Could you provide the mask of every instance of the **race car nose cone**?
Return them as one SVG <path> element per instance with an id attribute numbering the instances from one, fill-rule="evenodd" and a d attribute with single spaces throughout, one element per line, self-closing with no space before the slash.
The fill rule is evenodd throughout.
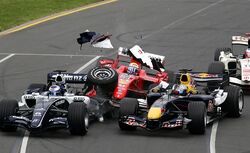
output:
<path id="1" fill-rule="evenodd" d="M 41 121 L 37 119 L 33 119 L 31 122 L 31 126 L 30 124 L 31 128 L 39 128 L 40 124 L 39 126 L 39 121 Z"/>
<path id="2" fill-rule="evenodd" d="M 159 119 L 160 118 L 162 113 L 161 108 L 159 108 L 151 107 L 148 113 L 148 117 L 147 115 L 148 119 L 152 120 L 155 119 Z"/>

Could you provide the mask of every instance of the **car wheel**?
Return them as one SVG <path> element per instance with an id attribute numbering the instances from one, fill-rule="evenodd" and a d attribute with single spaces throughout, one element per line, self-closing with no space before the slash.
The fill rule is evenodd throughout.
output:
<path id="1" fill-rule="evenodd" d="M 211 74 L 224 74 L 225 69 L 225 65 L 221 62 L 213 62 L 209 65 L 208 69 L 208 73 Z M 210 91 L 212 91 L 218 87 L 218 83 L 216 82 L 209 82 L 208 81 L 207 86 Z"/>
<path id="2" fill-rule="evenodd" d="M 220 54 L 222 51 L 226 52 L 233 53 L 231 49 L 232 48 L 218 48 L 215 50 L 214 57 L 214 61 L 219 61 Z"/>
<path id="3" fill-rule="evenodd" d="M 118 73 L 114 69 L 107 67 L 95 67 L 89 71 L 87 75 L 88 81 L 89 81 L 95 85 L 99 86 L 104 89 L 108 92 L 112 92 L 115 88 L 117 84 L 118 80 Z"/>
<path id="4" fill-rule="evenodd" d="M 201 102 L 190 102 L 188 105 L 188 118 L 192 120 L 191 121 L 188 125 L 189 132 L 193 134 L 204 134 L 205 132 L 206 125 L 207 121 L 207 114 L 206 107 L 204 102 L 200 101 Z"/>
<path id="5" fill-rule="evenodd" d="M 225 65 L 221 62 L 213 62 L 209 65 L 208 69 L 208 73 L 215 74 L 223 74 L 225 70 Z"/>
<path id="6" fill-rule="evenodd" d="M 174 71 L 173 71 L 167 70 L 169 71 L 166 71 L 168 75 L 168 83 L 173 83 L 173 84 L 177 83 L 176 78 L 176 73 L 175 75 Z"/>
<path id="7" fill-rule="evenodd" d="M 139 104 L 137 100 L 138 99 L 132 98 L 125 98 L 120 101 L 119 117 L 119 121 L 118 121 L 120 129 L 126 131 L 136 130 L 136 127 L 135 126 L 131 126 L 126 124 L 122 122 L 122 118 L 125 116 L 132 115 L 137 115 L 138 110 L 139 106 Z"/>
<path id="8" fill-rule="evenodd" d="M 87 111 L 86 104 L 82 102 L 74 102 L 70 104 L 68 110 L 68 121 L 70 133 L 73 135 L 85 135 L 87 133 L 89 124 L 89 117 Z"/>
<path id="9" fill-rule="evenodd" d="M 228 94 L 228 95 L 225 102 L 223 103 L 221 107 L 223 112 L 227 112 L 229 114 L 226 114 L 230 117 L 238 118 L 239 117 L 243 114 L 242 113 L 244 106 L 244 99 L 243 92 L 241 88 L 237 86 L 226 86 L 225 88 L 224 86 L 224 91 L 229 93 Z"/>
<path id="10" fill-rule="evenodd" d="M 8 117 L 13 115 L 17 115 L 16 114 L 18 110 L 18 103 L 16 100 L 6 99 L 5 99 L 0 102 L 0 124 L 2 127 L 2 129 L 3 131 L 12 132 L 16 131 L 17 127 L 15 126 L 8 125 L 7 127 L 7 125 L 3 125 L 3 123 L 6 119 Z"/>

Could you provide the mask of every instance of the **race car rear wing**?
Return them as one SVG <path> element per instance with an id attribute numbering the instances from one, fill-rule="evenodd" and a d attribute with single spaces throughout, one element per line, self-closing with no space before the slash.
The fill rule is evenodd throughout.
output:
<path id="1" fill-rule="evenodd" d="M 129 49 L 128 49 L 120 47 L 118 50 L 118 55 L 121 56 L 133 57 L 141 63 L 146 66 L 152 69 L 159 71 L 165 71 L 165 69 L 163 65 L 165 61 L 165 56 L 155 54 L 146 52 L 143 51 L 140 46 L 136 45 Z"/>
<path id="2" fill-rule="evenodd" d="M 248 46 L 249 49 L 250 47 L 250 33 L 246 33 L 245 36 L 232 36 L 232 45 L 243 45 Z"/>
<path id="3" fill-rule="evenodd" d="M 193 79 L 197 82 L 207 82 L 214 81 L 212 82 L 216 81 L 221 82 L 224 80 L 225 76 L 224 74 L 211 74 L 204 72 L 200 73 L 202 72 L 191 72 L 190 74 Z"/>
<path id="4" fill-rule="evenodd" d="M 56 82 L 56 78 L 59 76 L 60 76 L 65 79 L 65 83 L 76 84 L 82 84 L 86 83 L 87 78 L 87 74 L 76 74 L 72 73 L 56 72 L 50 72 L 52 73 L 48 73 L 47 78 L 47 82 L 48 84 L 52 84 L 52 82 Z"/>

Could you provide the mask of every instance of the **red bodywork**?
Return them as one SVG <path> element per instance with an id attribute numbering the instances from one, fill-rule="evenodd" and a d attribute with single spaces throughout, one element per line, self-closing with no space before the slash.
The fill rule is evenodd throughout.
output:
<path id="1" fill-rule="evenodd" d="M 137 74 L 138 75 L 131 75 L 127 73 L 127 68 L 129 67 L 122 64 L 121 63 L 121 55 L 117 55 L 117 59 L 105 59 L 99 60 L 99 65 L 102 66 L 107 66 L 116 69 L 117 73 L 119 74 L 117 87 L 115 89 L 113 93 L 113 98 L 116 100 L 120 100 L 127 96 L 129 94 L 133 96 L 141 97 L 145 97 L 147 93 L 149 85 L 156 83 L 157 84 L 161 82 L 162 81 L 168 81 L 168 74 L 165 72 L 158 72 L 158 71 L 154 74 L 148 74 L 142 67 L 141 63 L 132 57 L 130 59 L 128 63 L 135 63 L 139 65 L 139 70 Z"/>

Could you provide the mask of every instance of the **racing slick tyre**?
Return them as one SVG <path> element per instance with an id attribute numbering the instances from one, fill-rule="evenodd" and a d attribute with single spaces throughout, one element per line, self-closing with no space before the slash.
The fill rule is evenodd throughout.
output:
<path id="1" fill-rule="evenodd" d="M 82 102 L 74 102 L 70 104 L 68 110 L 68 121 L 70 133 L 73 135 L 84 135 L 86 134 L 88 130 L 89 120 L 89 116 L 88 116 L 86 104 Z"/>
<path id="2" fill-rule="evenodd" d="M 160 92 L 158 91 L 153 89 L 159 85 L 159 83 L 152 83 L 154 84 L 150 84 L 148 88 L 148 93 L 153 92 Z M 152 90 L 153 90 L 153 91 L 152 92 Z"/>
<path id="3" fill-rule="evenodd" d="M 104 57 L 100 57 L 97 62 L 96 65 L 96 67 L 101 67 L 105 66 L 112 67 L 112 63 L 113 65 L 115 61 L 113 60 L 115 59 Z M 106 63 L 108 64 L 103 64 L 102 65 L 103 61 L 110 61 L 108 62 Z"/>
<path id="4" fill-rule="evenodd" d="M 244 99 L 243 92 L 241 88 L 237 86 L 226 86 L 225 88 L 224 86 L 224 91 L 229 93 L 228 94 L 226 100 L 221 106 L 222 111 L 228 113 L 227 116 L 235 118 L 241 117 L 244 106 Z"/>
<path id="5" fill-rule="evenodd" d="M 12 132 L 16 131 L 17 127 L 15 126 L 7 125 L 3 125 L 3 123 L 6 119 L 8 117 L 13 115 L 17 115 L 16 114 L 18 110 L 18 103 L 16 100 L 6 99 L 5 99 L 0 102 L 0 125 L 3 131 Z"/>
<path id="6" fill-rule="evenodd" d="M 161 89 L 156 86 L 160 85 L 156 83 L 152 83 L 154 84 L 149 85 L 147 96 L 147 106 L 150 107 L 151 107 L 152 104 L 158 99 L 162 96 L 160 92 Z"/>
<path id="7" fill-rule="evenodd" d="M 209 65 L 208 69 L 208 73 L 215 74 L 223 74 L 224 72 L 225 67 L 223 63 L 221 62 L 213 62 Z"/>
<path id="8" fill-rule="evenodd" d="M 207 113 L 205 103 L 202 101 L 198 101 L 200 102 L 190 102 L 188 105 L 188 118 L 192 120 L 191 121 L 188 125 L 188 129 L 191 134 L 204 134 L 205 132 L 206 125 L 207 119 Z"/>
<path id="9" fill-rule="evenodd" d="M 139 108 L 139 104 L 137 100 L 138 99 L 132 98 L 125 98 L 121 100 L 120 103 L 119 117 L 119 121 L 118 121 L 120 129 L 125 131 L 129 131 L 136 130 L 136 127 L 135 126 L 131 126 L 126 124 L 122 122 L 122 118 L 125 116 L 132 115 L 137 115 L 138 110 Z"/>
<path id="10" fill-rule="evenodd" d="M 215 50 L 214 57 L 214 61 L 219 61 L 220 54 L 222 51 L 226 52 L 233 53 L 231 49 L 232 48 L 218 48 Z"/>
<path id="11" fill-rule="evenodd" d="M 213 62 L 209 65 L 208 69 L 208 73 L 211 74 L 224 74 L 225 66 L 222 62 Z M 212 91 L 218 87 L 218 82 L 209 82 L 208 81 L 207 86 L 210 91 Z"/>
<path id="12" fill-rule="evenodd" d="M 117 84 L 118 80 L 118 73 L 114 69 L 107 67 L 95 67 L 89 71 L 87 75 L 88 81 L 89 81 L 95 85 L 97 85 L 104 89 L 108 92 L 113 92 Z"/>
<path id="13" fill-rule="evenodd" d="M 173 83 L 173 84 L 177 83 L 176 74 L 175 75 L 174 71 L 167 70 L 166 73 L 167 71 L 168 77 L 168 83 Z"/>
<path id="14" fill-rule="evenodd" d="M 46 84 L 32 83 L 34 84 L 30 84 L 27 89 L 28 92 L 36 91 L 40 93 L 46 91 L 47 87 Z"/>

